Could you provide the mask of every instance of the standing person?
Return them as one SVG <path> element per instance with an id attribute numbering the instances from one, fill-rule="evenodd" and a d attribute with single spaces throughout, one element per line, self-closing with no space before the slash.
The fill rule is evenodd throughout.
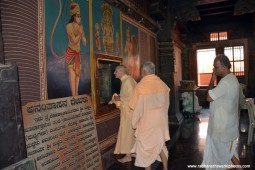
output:
<path id="1" fill-rule="evenodd" d="M 168 121 L 169 95 L 170 89 L 160 78 L 155 75 L 155 66 L 153 62 L 148 61 L 143 64 L 141 70 L 142 79 L 137 85 L 134 91 L 134 93 L 130 101 L 129 106 L 134 110 L 133 115 L 132 122 L 132 126 L 136 129 L 135 134 L 136 140 L 131 152 L 136 154 L 135 166 L 143 167 L 147 170 L 151 170 L 151 165 L 156 159 L 163 162 L 164 170 L 167 170 L 167 166 L 168 152 L 164 143 L 170 139 Z"/>
<path id="2" fill-rule="evenodd" d="M 72 95 L 73 96 L 79 95 L 78 94 L 78 87 L 80 78 L 81 62 L 80 41 L 82 41 L 83 45 L 86 46 L 86 40 L 81 22 L 80 8 L 78 3 L 71 1 L 70 10 L 70 12 L 71 18 L 69 22 L 66 26 L 66 31 L 69 39 L 69 43 L 67 48 L 66 51 L 66 63 L 68 68 L 69 78 L 69 82 Z"/>
<path id="3" fill-rule="evenodd" d="M 122 163 L 131 161 L 131 150 L 133 146 L 135 138 L 134 137 L 134 129 L 133 131 L 131 120 L 132 122 L 132 112 L 128 105 L 134 89 L 137 83 L 136 82 L 132 77 L 127 74 L 127 69 L 125 66 L 119 65 L 121 66 L 117 66 L 114 73 L 116 78 L 119 78 L 121 81 L 121 85 L 120 94 L 118 95 L 115 93 L 112 98 L 112 101 L 108 102 L 111 103 L 115 103 L 116 105 L 120 110 L 120 124 L 118 134 L 117 142 L 115 147 L 114 154 L 126 154 L 122 159 L 118 159 L 118 161 Z"/>
<path id="4" fill-rule="evenodd" d="M 239 95 L 239 83 L 235 75 L 230 72 L 231 64 L 227 56 L 221 54 L 216 56 L 214 60 L 214 67 L 210 83 L 207 97 L 207 101 L 210 102 L 210 114 L 209 118 L 207 135 L 202 165 L 209 166 L 205 169 L 220 169 L 220 166 L 233 165 L 240 165 L 240 163 L 236 149 L 237 143 L 237 139 L 239 135 L 239 127 L 238 129 L 239 122 L 238 117 Z M 217 76 L 222 78 L 214 89 L 213 85 Z M 210 167 L 210 165 L 215 165 L 215 167 Z"/>

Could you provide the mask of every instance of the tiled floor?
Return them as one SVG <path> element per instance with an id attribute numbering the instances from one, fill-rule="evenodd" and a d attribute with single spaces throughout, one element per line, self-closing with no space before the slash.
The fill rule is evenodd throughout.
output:
<path id="1" fill-rule="evenodd" d="M 208 109 L 203 109 L 200 114 L 198 114 L 193 129 L 193 123 L 186 120 L 185 121 L 182 128 L 178 128 L 176 125 L 170 126 L 170 132 L 173 140 L 167 143 L 169 150 L 169 159 L 168 164 L 169 170 L 182 170 L 189 169 L 186 165 L 199 165 L 202 161 L 206 135 L 208 122 Z M 247 139 L 249 122 L 246 110 L 243 110 L 240 115 L 240 135 L 238 143 L 238 151 L 240 159 L 242 165 L 250 165 L 250 168 L 246 169 L 255 169 L 255 145 L 254 143 L 247 147 Z M 144 168 L 134 167 L 134 158 L 133 161 L 128 163 L 121 164 L 116 161 L 108 170 L 141 170 Z M 154 169 L 158 170 L 162 170 L 162 164 L 156 161 L 153 165 Z M 117 155 L 116 159 L 120 157 L 122 155 Z"/>

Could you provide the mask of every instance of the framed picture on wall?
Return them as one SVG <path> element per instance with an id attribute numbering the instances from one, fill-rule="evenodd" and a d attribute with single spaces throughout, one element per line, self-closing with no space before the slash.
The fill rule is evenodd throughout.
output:
<path id="1" fill-rule="evenodd" d="M 92 19 L 93 33 L 93 50 L 97 53 L 102 53 L 111 55 L 116 56 L 120 56 L 121 54 L 121 50 L 120 45 L 121 47 L 120 32 L 120 11 L 114 7 L 110 5 L 103 0 L 95 0 L 97 1 L 92 1 L 92 11 L 96 11 L 91 13 L 93 13 Z"/>
<path id="2" fill-rule="evenodd" d="M 139 51 L 138 32 L 138 28 L 133 25 L 125 20 L 123 20 L 122 23 L 123 41 L 123 48 L 124 64 L 128 69 L 129 74 L 137 81 L 139 80 L 140 76 L 140 60 Z"/>
<path id="3" fill-rule="evenodd" d="M 91 92 L 90 60 L 89 45 L 90 47 L 89 38 L 89 14 L 88 1 L 80 0 L 76 0 L 72 1 L 68 0 L 55 1 L 47 0 L 44 1 L 45 15 L 45 41 L 46 69 L 47 91 L 48 99 L 60 98 L 70 96 L 75 96 L 83 94 L 90 94 Z"/>
<path id="4" fill-rule="evenodd" d="M 104 54 L 96 53 L 94 55 L 96 72 L 95 76 L 96 96 L 96 112 L 97 116 L 103 114 L 107 113 L 117 108 L 115 106 L 114 104 L 109 105 L 108 102 L 112 100 L 112 95 L 115 93 L 119 94 L 120 93 L 120 89 L 121 83 L 119 79 L 115 77 L 114 73 L 115 69 L 118 65 L 122 65 L 123 59 L 120 57 L 112 56 Z"/>

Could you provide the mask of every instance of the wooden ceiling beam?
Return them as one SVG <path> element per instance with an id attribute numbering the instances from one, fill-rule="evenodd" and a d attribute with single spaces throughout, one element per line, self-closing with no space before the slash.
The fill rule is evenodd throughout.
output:
<path id="1" fill-rule="evenodd" d="M 206 8 L 201 8 L 197 7 L 200 12 L 201 10 L 201 12 L 214 10 L 227 9 L 235 6 L 231 5 L 225 5 L 223 6 L 214 7 Z"/>
<path id="2" fill-rule="evenodd" d="M 232 11 L 228 10 L 230 11 L 215 12 L 208 13 L 204 14 L 200 14 L 201 17 L 208 16 L 214 16 L 219 15 L 232 13 L 233 15 L 233 11 L 231 10 Z"/>
<path id="3" fill-rule="evenodd" d="M 237 0 L 199 0 L 192 3 L 194 4 L 192 5 L 196 6 L 205 5 L 217 3 L 226 2 L 232 2 L 230 1 L 234 2 Z"/>

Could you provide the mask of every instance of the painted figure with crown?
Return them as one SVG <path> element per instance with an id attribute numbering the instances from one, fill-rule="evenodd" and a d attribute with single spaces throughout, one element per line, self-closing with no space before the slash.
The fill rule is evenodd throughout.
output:
<path id="1" fill-rule="evenodd" d="M 112 17 L 113 13 L 111 8 L 107 3 L 103 3 L 102 6 L 103 13 L 103 17 L 101 21 L 101 25 L 103 32 L 103 43 L 105 51 L 105 53 L 109 52 L 113 52 L 114 36 L 113 38 L 114 32 L 114 28 L 112 22 Z"/>
<path id="2" fill-rule="evenodd" d="M 67 46 L 66 53 L 66 62 L 68 69 L 69 76 L 69 80 L 72 96 L 74 96 L 78 95 L 78 89 L 80 77 L 81 65 L 80 40 L 84 44 L 82 45 L 86 46 L 86 40 L 81 22 L 80 8 L 78 3 L 76 3 L 73 1 L 71 1 L 70 9 L 70 13 L 71 17 L 70 20 L 66 26 L 66 31 L 68 35 L 69 41 L 68 48 Z"/>

